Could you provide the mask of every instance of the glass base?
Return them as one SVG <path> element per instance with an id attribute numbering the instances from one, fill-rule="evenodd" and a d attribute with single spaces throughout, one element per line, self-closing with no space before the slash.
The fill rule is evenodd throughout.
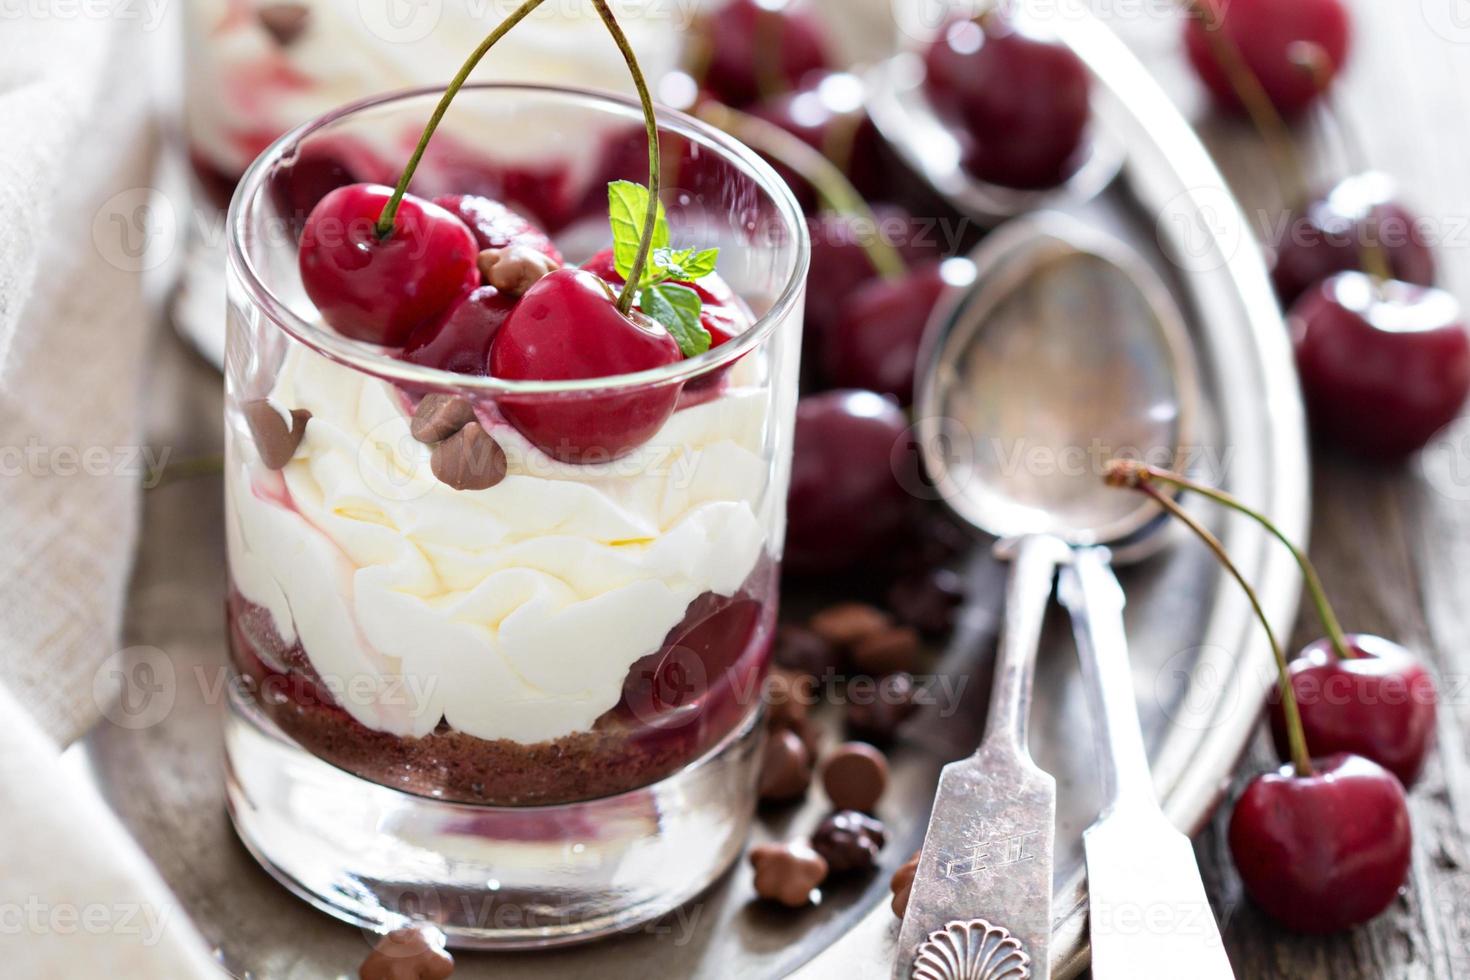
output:
<path id="1" fill-rule="evenodd" d="M 285 886 L 315 906 L 349 923 L 374 930 L 394 929 L 409 919 L 436 923 L 454 948 L 509 949 L 566 945 L 634 929 L 665 914 L 697 895 L 727 869 L 742 849 L 753 816 L 763 729 L 757 712 L 709 753 L 665 780 L 628 793 L 581 803 L 521 808 L 449 803 L 398 791 L 362 779 L 316 758 L 281 733 L 240 685 L 233 685 L 226 727 L 227 803 L 237 834 L 259 862 Z"/>

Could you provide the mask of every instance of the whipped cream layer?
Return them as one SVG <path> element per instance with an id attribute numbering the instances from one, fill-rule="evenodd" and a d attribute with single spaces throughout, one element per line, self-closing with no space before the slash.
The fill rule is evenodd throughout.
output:
<path id="1" fill-rule="evenodd" d="M 190 0 L 188 15 L 188 129 L 191 147 L 224 173 L 239 174 L 277 136 L 295 126 L 367 95 L 447 82 L 480 40 L 519 4 L 497 0 L 303 0 L 309 13 L 299 36 L 282 46 L 256 14 L 273 0 Z M 627 68 L 591 4 L 551 1 L 539 8 L 501 40 L 475 70 L 474 80 L 559 84 L 633 92 Z M 658 79 L 678 65 L 686 8 L 671 0 L 614 0 L 612 5 L 647 77 Z M 548 125 L 546 141 L 537 141 L 534 133 L 518 132 L 514 141 L 497 138 L 487 145 L 501 161 L 534 160 L 564 152 L 564 135 Z M 386 138 L 381 150 L 394 161 L 412 144 L 416 131 Z M 461 103 L 454 111 L 461 120 L 474 109 Z M 586 130 L 584 113 L 577 124 Z"/>
<path id="2" fill-rule="evenodd" d="M 779 509 L 764 451 L 770 394 L 756 353 L 738 361 L 721 396 L 676 412 L 649 443 L 619 461 L 583 466 L 561 463 L 544 455 L 503 420 L 480 418 L 508 455 L 508 476 L 498 485 L 481 491 L 455 491 L 431 475 L 428 448 L 411 438 L 407 405 L 398 389 L 291 344 L 268 399 L 277 410 L 305 408 L 313 414 L 294 457 L 279 473 L 265 468 L 243 423 L 232 417 L 226 476 L 229 563 L 234 585 L 245 598 L 269 610 L 276 629 L 288 644 L 297 641 L 342 706 L 367 727 L 409 737 L 429 734 L 440 721 L 476 737 L 532 743 L 584 731 L 620 700 L 625 677 L 636 660 L 657 650 L 696 597 L 708 592 L 732 596 L 753 572 L 768 541 L 777 540 Z"/>

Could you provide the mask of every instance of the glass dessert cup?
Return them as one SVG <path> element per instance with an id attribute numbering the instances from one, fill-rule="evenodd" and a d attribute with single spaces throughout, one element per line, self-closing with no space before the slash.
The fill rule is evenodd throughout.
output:
<path id="1" fill-rule="evenodd" d="M 226 438 L 229 638 L 236 675 L 227 722 L 227 799 L 238 834 L 269 872 L 310 902 L 341 918 L 377 930 L 428 918 L 458 947 L 507 948 L 565 944 L 633 927 L 669 911 L 706 887 L 738 855 L 754 809 L 763 686 L 775 617 L 808 247 L 801 215 L 788 190 L 758 157 L 726 136 L 678 113 L 660 114 L 665 203 L 675 244 L 720 245 L 719 273 L 753 314 L 753 325 L 705 353 L 639 374 L 571 382 L 513 381 L 425 368 L 326 328 L 302 289 L 295 244 L 303 215 L 327 189 L 314 183 L 313 148 L 350 141 L 390 149 L 428 117 L 441 91 L 421 90 L 363 101 L 292 131 L 267 150 L 242 178 L 229 213 Z M 637 103 L 591 92 L 518 85 L 473 85 L 461 90 L 414 178 L 414 194 L 503 193 L 505 172 L 545 173 L 556 214 L 538 213 L 569 263 L 583 262 L 610 242 L 605 193 L 609 179 L 647 180 L 646 147 Z M 456 489 L 437 475 L 431 449 L 410 433 L 417 403 L 429 394 L 465 399 L 504 456 L 504 479 L 485 489 Z M 562 451 L 524 420 L 624 419 L 654 403 L 671 409 L 646 440 L 624 453 Z"/>

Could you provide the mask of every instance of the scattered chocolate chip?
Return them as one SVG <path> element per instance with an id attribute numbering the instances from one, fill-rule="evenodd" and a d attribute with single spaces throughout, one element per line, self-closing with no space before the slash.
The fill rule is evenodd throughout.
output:
<path id="1" fill-rule="evenodd" d="M 828 872 L 827 861 L 805 844 L 768 844 L 755 845 L 748 856 L 755 873 L 754 882 L 755 891 L 761 898 L 778 902 L 789 907 L 797 908 L 808 904 L 812 890 L 822 883 Z"/>
<path id="2" fill-rule="evenodd" d="M 813 775 L 810 752 L 798 733 L 789 729 L 780 729 L 769 733 L 763 754 L 758 793 L 760 800 L 771 802 L 789 801 L 803 795 L 808 789 Z"/>
<path id="3" fill-rule="evenodd" d="M 765 694 L 767 706 L 767 724 L 773 729 L 799 729 L 807 723 L 812 691 L 804 675 L 778 669 L 772 671 L 765 686 Z"/>
<path id="4" fill-rule="evenodd" d="M 892 625 L 891 618 L 880 609 L 863 603 L 847 602 L 829 607 L 815 614 L 809 622 L 810 629 L 829 643 L 840 649 L 848 649 L 868 636 L 888 628 Z"/>
<path id="5" fill-rule="evenodd" d="M 522 245 L 512 245 L 502 248 L 491 248 L 480 251 L 478 259 L 478 267 L 485 282 L 500 291 L 513 295 L 522 295 L 542 278 L 560 267 L 556 261 L 537 249 Z"/>
<path id="6" fill-rule="evenodd" d="M 963 600 L 963 582 L 958 574 L 948 569 L 938 569 L 918 573 L 899 579 L 891 588 L 888 595 L 888 603 L 894 614 L 899 620 L 931 636 L 938 636 L 949 632 L 953 625 L 955 611 Z"/>
<path id="7" fill-rule="evenodd" d="M 875 866 L 879 853 L 886 841 L 886 832 L 882 822 L 865 814 L 851 810 L 840 810 L 829 815 L 818 827 L 811 839 L 812 848 L 826 860 L 832 873 L 870 870 Z"/>
<path id="8" fill-rule="evenodd" d="M 834 749 L 823 766 L 822 775 L 823 786 L 836 809 L 872 812 L 885 789 L 888 779 L 888 763 L 883 753 L 873 746 L 862 742 L 846 742 Z"/>
<path id="9" fill-rule="evenodd" d="M 262 461 L 270 470 L 279 470 L 289 462 L 303 438 L 311 413 L 304 409 L 295 409 L 290 412 L 290 428 L 279 412 L 264 398 L 245 402 L 242 408 L 244 415 Z"/>
<path id="10" fill-rule="evenodd" d="M 792 624 L 784 624 L 778 629 L 774 646 L 773 659 L 779 666 L 820 679 L 830 672 L 835 672 L 841 665 L 840 651 L 832 644 L 811 629 Z"/>
<path id="11" fill-rule="evenodd" d="M 298 39 L 306 29 L 310 16 L 310 9 L 303 4 L 292 2 L 281 2 L 264 5 L 256 10 L 257 20 L 281 47 L 288 46 Z"/>
<path id="12" fill-rule="evenodd" d="M 846 710 L 846 726 L 851 734 L 873 743 L 886 744 L 892 740 L 898 728 L 915 710 L 916 687 L 910 674 L 901 672 L 888 675 L 879 680 L 873 698 L 861 701 L 849 700 Z"/>
<path id="13" fill-rule="evenodd" d="M 504 452 L 494 438 L 484 431 L 476 420 L 467 424 L 456 433 L 434 447 L 430 460 L 432 472 L 442 482 L 456 490 L 483 490 L 497 485 L 506 476 L 507 464 Z"/>
<path id="14" fill-rule="evenodd" d="M 405 927 L 386 933 L 358 970 L 359 980 L 445 980 L 453 974 L 454 964 L 452 956 L 445 950 L 442 935 L 437 929 L 421 927 Z"/>
<path id="15" fill-rule="evenodd" d="M 893 895 L 891 905 L 892 910 L 897 917 L 902 919 L 905 915 L 911 894 L 914 879 L 916 874 L 920 855 L 916 853 L 894 873 L 890 882 L 890 887 Z"/>
<path id="16" fill-rule="evenodd" d="M 419 442 L 432 445 L 447 439 L 477 417 L 469 401 L 463 397 L 441 393 L 432 393 L 423 397 L 416 408 L 410 426 L 411 435 Z"/>
<path id="17" fill-rule="evenodd" d="M 921 652 L 921 639 L 917 630 L 907 625 L 887 628 L 864 637 L 853 646 L 852 657 L 854 669 L 861 673 L 880 677 L 891 673 L 915 671 Z"/>

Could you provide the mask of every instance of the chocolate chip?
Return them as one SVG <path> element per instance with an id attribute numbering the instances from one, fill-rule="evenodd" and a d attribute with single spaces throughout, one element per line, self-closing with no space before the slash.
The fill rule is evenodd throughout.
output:
<path id="1" fill-rule="evenodd" d="M 864 637 L 853 646 L 852 657 L 854 668 L 860 673 L 877 676 L 881 676 L 898 672 L 911 672 L 916 669 L 921 651 L 921 641 L 918 631 L 911 627 L 901 626 L 887 628 Z"/>
<path id="2" fill-rule="evenodd" d="M 848 602 L 834 605 L 814 615 L 809 622 L 811 630 L 829 643 L 840 649 L 848 649 L 868 636 L 888 628 L 892 625 L 891 618 L 879 608 L 862 603 Z"/>
<path id="3" fill-rule="evenodd" d="M 870 870 L 875 866 L 879 853 L 886 841 L 886 832 L 882 821 L 853 810 L 840 810 L 828 816 L 818 827 L 811 839 L 812 848 L 826 860 L 832 873 Z"/>
<path id="4" fill-rule="evenodd" d="M 468 400 L 460 396 L 436 393 L 423 396 L 416 408 L 410 427 L 412 437 L 421 443 L 432 444 L 446 440 L 476 418 L 473 408 Z"/>
<path id="5" fill-rule="evenodd" d="M 910 674 L 901 672 L 883 677 L 878 683 L 872 698 L 861 701 L 849 700 L 846 710 L 846 725 L 850 733 L 870 742 L 885 744 L 892 740 L 898 728 L 915 710 L 916 687 Z"/>
<path id="6" fill-rule="evenodd" d="M 811 692 L 802 674 L 777 669 L 771 672 L 765 687 L 767 710 L 767 724 L 774 729 L 799 729 L 807 722 Z"/>
<path id="7" fill-rule="evenodd" d="M 242 408 L 247 423 L 263 463 L 271 470 L 280 470 L 289 462 L 302 441 L 311 413 L 304 409 L 295 409 L 290 412 L 290 428 L 279 412 L 264 398 L 245 402 Z"/>
<path id="8" fill-rule="evenodd" d="M 890 881 L 890 887 L 892 894 L 891 909 L 900 920 L 904 917 L 911 895 L 913 883 L 916 874 L 920 856 L 917 852 L 903 865 L 895 872 Z"/>
<path id="9" fill-rule="evenodd" d="M 812 630 L 793 624 L 784 624 L 778 629 L 774 646 L 773 659 L 777 665 L 817 678 L 822 678 L 829 672 L 835 672 L 841 665 L 841 654 L 834 645 Z"/>
<path id="10" fill-rule="evenodd" d="M 789 907 L 798 908 L 810 902 L 810 894 L 828 875 L 827 861 L 805 844 L 767 844 L 753 846 L 749 856 L 754 872 L 754 887 L 757 894 L 764 899 L 778 902 Z"/>
<path id="11" fill-rule="evenodd" d="M 888 763 L 883 753 L 871 745 L 861 742 L 848 742 L 837 747 L 828 758 L 822 770 L 823 786 L 835 808 L 872 812 L 885 789 L 888 779 Z"/>
<path id="12" fill-rule="evenodd" d="M 478 258 L 478 267 L 485 282 L 502 292 L 514 295 L 522 295 L 542 278 L 560 267 L 556 261 L 537 249 L 522 245 L 513 245 L 502 248 L 491 248 L 480 251 Z"/>
<path id="13" fill-rule="evenodd" d="M 910 575 L 895 582 L 888 593 L 888 602 L 895 616 L 901 621 L 931 636 L 943 635 L 952 629 L 955 611 L 963 600 L 963 583 L 959 575 L 949 569 L 938 569 Z"/>
<path id="14" fill-rule="evenodd" d="M 442 482 L 456 490 L 483 490 L 497 485 L 506 476 L 507 464 L 504 452 L 496 441 L 476 421 L 472 421 L 448 438 L 434 447 L 430 460 L 432 472 Z"/>
<path id="15" fill-rule="evenodd" d="M 388 932 L 378 943 L 359 969 L 359 980 L 445 980 L 453 973 L 454 961 L 444 947 L 442 934 L 436 929 L 421 927 L 405 927 Z"/>
<path id="16" fill-rule="evenodd" d="M 789 801 L 803 795 L 809 787 L 812 777 L 811 754 L 800 736 L 790 728 L 769 732 L 763 756 L 758 791 L 760 800 L 771 802 Z"/>
<path id="17" fill-rule="evenodd" d="M 300 37 L 306 28 L 310 17 L 310 9 L 301 3 L 289 2 L 267 4 L 256 11 L 258 21 L 280 46 L 287 47 Z"/>

